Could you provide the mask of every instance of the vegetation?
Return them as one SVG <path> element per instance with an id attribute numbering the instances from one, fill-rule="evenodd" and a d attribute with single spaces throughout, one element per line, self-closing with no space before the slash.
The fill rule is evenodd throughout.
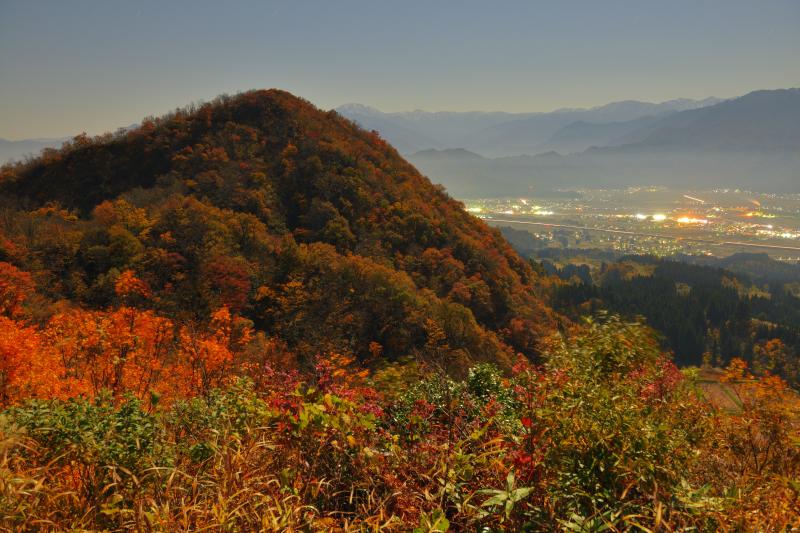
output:
<path id="1" fill-rule="evenodd" d="M 473 367 L 463 381 L 432 371 L 420 373 L 414 365 L 392 365 L 368 378 L 351 365 L 354 360 L 334 355 L 319 358 L 313 376 L 264 367 L 256 380 L 231 378 L 222 388 L 155 406 L 128 394 L 115 398 L 109 391 L 68 400 L 27 400 L 7 409 L 2 419 L 1 518 L 8 529 L 267 530 L 308 529 L 427 531 L 466 530 L 676 530 L 681 528 L 776 531 L 796 526 L 800 510 L 797 399 L 778 378 L 753 379 L 738 359 L 724 376 L 738 404 L 728 411 L 706 401 L 692 373 L 682 373 L 661 354 L 647 329 L 612 318 L 589 323 L 580 334 L 554 348 L 541 368 L 521 360 L 509 378 L 487 363 Z"/>
<path id="2" fill-rule="evenodd" d="M 733 358 L 719 376 L 678 369 L 660 347 L 652 330 L 605 313 L 582 324 L 559 317 L 546 304 L 543 295 L 563 284 L 516 255 L 501 237 L 424 179 L 377 136 L 280 91 L 248 93 L 144 123 L 138 130 L 95 139 L 79 138 L 63 150 L 2 170 L 0 224 L 0 527 L 16 531 L 257 531 L 457 531 L 786 530 L 800 526 L 800 427 L 798 397 L 772 369 Z M 762 346 L 767 359 L 785 351 L 777 339 Z"/>

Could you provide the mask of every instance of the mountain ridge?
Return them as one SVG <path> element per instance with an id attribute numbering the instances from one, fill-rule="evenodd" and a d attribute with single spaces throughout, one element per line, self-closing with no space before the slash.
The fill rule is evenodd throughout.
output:
<path id="1" fill-rule="evenodd" d="M 513 113 L 498 111 L 467 111 L 463 112 L 435 111 L 383 112 L 373 107 L 356 104 L 347 104 L 337 107 L 336 111 L 370 129 L 378 130 L 403 153 L 410 153 L 430 148 L 465 148 L 485 156 L 501 156 L 528 153 L 560 128 L 578 120 L 595 121 L 623 121 L 661 113 L 711 105 L 722 100 L 712 97 L 701 100 L 678 99 L 657 103 L 628 100 L 587 108 L 563 108 L 548 112 Z M 418 141 L 409 140 L 407 131 L 414 131 Z M 520 142 L 518 129 L 525 133 L 524 140 Z M 395 128 L 406 132 L 403 136 L 396 134 Z M 509 136 L 515 141 L 510 143 Z M 535 131 L 529 131 L 532 126 Z"/>

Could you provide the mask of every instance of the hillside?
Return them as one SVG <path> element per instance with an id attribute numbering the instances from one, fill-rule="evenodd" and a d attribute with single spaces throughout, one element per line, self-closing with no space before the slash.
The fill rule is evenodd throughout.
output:
<path id="1" fill-rule="evenodd" d="M 498 233 L 464 212 L 461 205 L 423 177 L 381 138 L 332 112 L 324 112 L 283 91 L 254 91 L 144 122 L 138 129 L 93 139 L 82 137 L 33 161 L 3 168 L 0 186 L 3 214 L 0 260 L 31 274 L 39 291 L 29 311 L 41 322 L 66 305 L 102 309 L 118 302 L 115 284 L 129 270 L 146 285 L 148 298 L 136 304 L 180 322 L 205 321 L 221 305 L 250 322 L 265 343 L 303 367 L 319 353 L 336 352 L 355 355 L 364 362 L 412 356 L 434 362 L 457 372 L 471 361 L 488 360 L 508 367 L 516 351 L 535 357 L 541 339 L 554 329 L 555 317 L 537 295 L 537 276 Z"/>
<path id="2" fill-rule="evenodd" d="M 681 366 L 710 364 L 727 367 L 733 358 L 740 358 L 759 371 L 779 375 L 795 387 L 800 383 L 800 301 L 788 279 L 798 280 L 795 266 L 793 278 L 785 276 L 791 267 L 757 254 L 739 254 L 723 259 L 682 256 L 668 260 L 645 256 L 630 256 L 611 261 L 595 259 L 600 266 L 588 264 L 585 257 L 566 257 L 543 258 L 543 268 L 566 281 L 555 292 L 552 303 L 559 311 L 572 316 L 594 313 L 601 309 L 630 318 L 641 316 L 660 334 L 663 346 L 673 352 L 675 362 Z M 757 264 L 761 267 L 754 277 L 747 274 Z M 529 253 L 533 258 L 540 254 L 532 249 Z"/>

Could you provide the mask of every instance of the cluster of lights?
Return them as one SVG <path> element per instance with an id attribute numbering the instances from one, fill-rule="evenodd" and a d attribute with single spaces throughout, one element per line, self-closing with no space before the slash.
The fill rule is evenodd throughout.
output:
<path id="1" fill-rule="evenodd" d="M 643 220 L 651 219 L 656 222 L 661 222 L 667 219 L 666 215 L 658 213 L 653 215 L 649 215 L 638 213 L 633 217 L 638 220 L 645 221 Z"/>
<path id="2" fill-rule="evenodd" d="M 706 219 L 684 216 L 677 219 L 676 221 L 681 224 L 699 224 L 703 225 L 708 224 L 708 220 Z"/>
<path id="3" fill-rule="evenodd" d="M 650 220 L 657 222 L 662 222 L 668 219 L 667 215 L 660 213 L 649 215 L 638 213 L 632 216 L 634 218 L 641 221 Z M 704 225 L 709 223 L 708 219 L 688 216 L 682 216 L 674 220 L 680 224 L 699 224 Z"/>
<path id="4" fill-rule="evenodd" d="M 541 217 L 537 223 L 546 222 L 545 218 L 560 214 L 566 214 L 573 211 L 581 217 L 586 213 L 594 219 L 611 221 L 611 219 L 625 220 L 629 224 L 648 226 L 652 229 L 673 229 L 677 231 L 706 231 L 714 227 L 716 235 L 732 234 L 755 238 L 762 242 L 773 240 L 790 240 L 800 243 L 800 229 L 793 227 L 782 227 L 771 220 L 779 216 L 780 207 L 774 205 L 767 210 L 754 200 L 751 206 L 735 206 L 726 208 L 710 205 L 704 200 L 686 195 L 686 199 L 706 205 L 701 208 L 677 208 L 673 211 L 656 212 L 656 206 L 639 213 L 623 205 L 603 206 L 596 210 L 591 206 L 573 202 L 537 205 L 536 200 L 528 198 L 497 199 L 485 199 L 467 203 L 466 210 L 480 218 L 491 219 L 493 215 L 501 219 L 507 216 L 534 216 Z M 669 244 L 661 241 L 653 245 L 660 253 L 683 249 L 681 244 Z M 705 250 L 697 250 L 703 253 L 712 253 Z M 592 197 L 584 200 L 591 201 Z"/>
<path id="5" fill-rule="evenodd" d="M 795 240 L 800 239 L 800 232 L 794 232 L 782 230 L 772 231 L 771 226 L 770 229 L 763 229 L 757 230 L 757 234 L 764 236 L 776 238 L 789 239 Z"/>

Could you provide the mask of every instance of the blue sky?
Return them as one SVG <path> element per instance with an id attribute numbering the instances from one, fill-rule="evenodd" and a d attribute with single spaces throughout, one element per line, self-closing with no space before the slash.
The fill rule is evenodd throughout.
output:
<path id="1" fill-rule="evenodd" d="M 633 0 L 525 2 L 503 1 L 353 1 L 349 0 L 260 2 L 154 1 L 0 1 L 0 137 L 13 139 L 104 132 L 192 102 L 253 88 L 281 87 L 304 97 L 325 109 L 353 101 L 385 109 L 545 111 L 561 107 L 586 107 L 624 99 L 661 101 L 678 97 L 736 96 L 755 89 L 800 86 L 800 0 Z"/>

